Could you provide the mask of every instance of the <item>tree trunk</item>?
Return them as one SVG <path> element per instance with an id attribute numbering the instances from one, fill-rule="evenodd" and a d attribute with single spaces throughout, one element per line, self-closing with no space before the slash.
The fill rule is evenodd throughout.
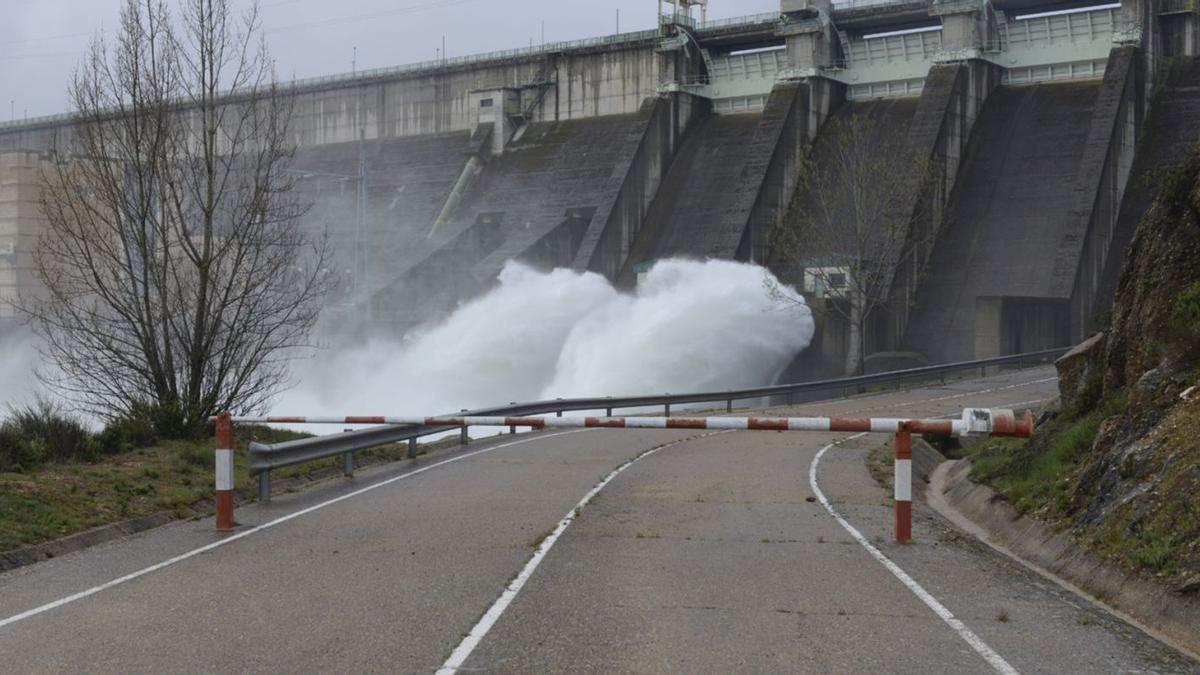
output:
<path id="1" fill-rule="evenodd" d="M 864 304 L 862 298 L 856 293 L 851 293 L 846 357 L 845 362 L 845 374 L 849 376 L 861 374 L 863 359 L 864 335 Z"/>

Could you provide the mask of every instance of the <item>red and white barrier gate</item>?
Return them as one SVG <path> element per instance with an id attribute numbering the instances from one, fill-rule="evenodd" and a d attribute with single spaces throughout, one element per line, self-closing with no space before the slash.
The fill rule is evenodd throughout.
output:
<path id="1" fill-rule="evenodd" d="M 233 528 L 232 504 L 232 424 L 418 425 L 458 427 L 485 426 L 497 427 L 570 428 L 687 429 L 883 433 L 895 433 L 895 537 L 898 542 L 910 542 L 912 534 L 912 434 L 943 436 L 987 435 L 1002 437 L 1029 437 L 1033 430 L 1032 412 L 1026 412 L 1023 419 L 1018 420 L 1010 409 L 965 409 L 958 419 L 840 418 L 818 417 L 598 417 L 591 416 L 529 417 L 468 416 L 424 417 L 349 416 L 343 417 L 305 417 L 283 416 L 231 418 L 227 412 L 217 416 L 217 529 Z M 223 465 L 222 452 L 227 459 Z"/>

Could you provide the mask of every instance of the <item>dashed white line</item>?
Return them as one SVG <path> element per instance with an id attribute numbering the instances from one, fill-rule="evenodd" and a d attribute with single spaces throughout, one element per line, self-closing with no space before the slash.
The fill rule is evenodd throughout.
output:
<path id="1" fill-rule="evenodd" d="M 825 446 L 817 453 L 810 465 L 809 474 L 810 487 L 826 511 L 873 557 L 885 567 L 991 665 L 996 672 L 1008 675 L 1017 675 L 1017 671 L 952 613 L 901 568 L 876 548 L 855 528 L 836 511 L 818 486 L 817 471 L 821 459 L 828 450 L 839 443 L 835 442 Z M 851 436 L 843 440 L 854 440 L 867 434 L 863 433 Z"/>
<path id="2" fill-rule="evenodd" d="M 682 439 L 655 447 L 636 456 L 617 467 L 587 493 L 558 524 L 554 530 L 541 543 L 529 561 L 456 648 L 438 671 L 436 675 L 452 675 L 459 670 L 519 593 L 550 550 L 577 516 L 580 509 L 584 507 L 611 481 L 635 463 L 664 449 L 700 438 L 730 432 L 722 431 Z"/>
<path id="3" fill-rule="evenodd" d="M 160 570 L 209 551 L 213 550 L 294 519 L 396 482 L 459 461 L 505 448 L 533 441 L 589 431 L 589 428 L 560 433 L 539 435 L 459 455 L 374 484 L 278 518 L 185 553 L 102 584 L 1 620 L 0 628 L 4 627 L 77 601 Z"/>

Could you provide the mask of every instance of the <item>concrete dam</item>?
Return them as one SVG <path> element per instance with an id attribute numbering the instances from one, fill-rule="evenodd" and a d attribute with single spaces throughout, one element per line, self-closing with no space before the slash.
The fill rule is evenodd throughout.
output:
<path id="1" fill-rule="evenodd" d="M 1110 304 L 1126 246 L 1154 191 L 1154 178 L 1200 136 L 1200 11 L 1195 0 L 1123 0 L 1119 5 L 1009 0 L 854 0 L 845 4 L 814 0 L 782 0 L 779 12 L 719 21 L 699 21 L 685 0 L 671 7 L 651 30 L 291 83 L 296 187 L 316 205 L 305 218 L 312 228 L 328 228 L 345 279 L 329 313 L 339 322 L 397 334 L 429 321 L 489 288 L 507 261 L 594 271 L 628 288 L 652 262 L 675 256 L 731 259 L 769 265 L 783 280 L 802 281 L 802 270 L 786 268 L 772 250 L 772 231 L 786 223 L 797 197 L 798 166 L 835 120 L 863 116 L 892 138 L 901 138 L 934 169 L 898 197 L 914 239 L 930 243 L 909 248 L 893 265 L 885 310 L 874 314 L 867 335 L 868 353 L 912 363 L 963 360 L 1063 346 L 1086 337 Z M 0 125 L 0 300 L 33 283 L 31 258 L 42 219 L 37 210 L 38 171 L 72 120 L 63 116 Z M 808 358 L 832 370 L 846 348 L 846 327 L 827 319 Z"/>

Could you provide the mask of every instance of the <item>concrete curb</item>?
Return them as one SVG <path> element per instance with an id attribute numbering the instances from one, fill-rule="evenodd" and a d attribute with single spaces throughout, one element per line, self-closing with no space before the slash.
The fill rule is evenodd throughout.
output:
<path id="1" fill-rule="evenodd" d="M 1015 561 L 1071 591 L 1107 609 L 1112 613 L 1195 660 L 1200 660 L 1200 598 L 1181 596 L 1160 584 L 1128 571 L 1080 546 L 1066 535 L 1059 533 L 1036 519 L 1019 514 L 1005 498 L 987 486 L 975 483 L 970 478 L 971 462 L 964 460 L 944 462 L 935 470 L 928 486 L 927 503 L 954 524 Z"/>
<path id="2" fill-rule="evenodd" d="M 112 524 L 101 526 L 59 539 L 28 547 L 0 553 L 0 572 L 5 572 L 84 549 L 167 524 L 176 520 L 173 513 L 164 511 Z"/>

